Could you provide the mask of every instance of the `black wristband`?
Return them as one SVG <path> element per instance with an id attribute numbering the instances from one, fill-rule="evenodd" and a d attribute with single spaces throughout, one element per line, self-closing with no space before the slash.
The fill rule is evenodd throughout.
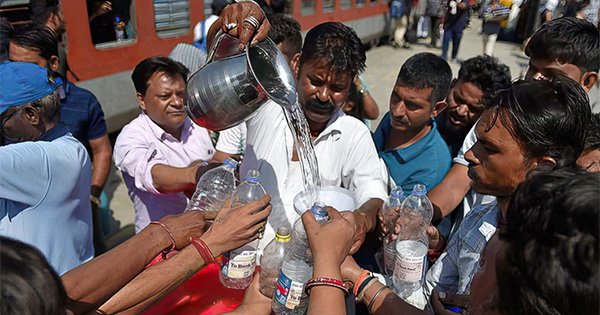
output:
<path id="1" fill-rule="evenodd" d="M 360 292 L 365 288 L 368 283 L 377 278 L 373 277 L 375 276 L 370 276 L 363 280 L 357 291 L 356 291 L 358 296 L 359 294 L 360 296 Z"/>

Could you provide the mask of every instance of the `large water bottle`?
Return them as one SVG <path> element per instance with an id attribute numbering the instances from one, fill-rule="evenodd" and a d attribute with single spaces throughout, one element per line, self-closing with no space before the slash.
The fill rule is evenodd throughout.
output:
<path id="1" fill-rule="evenodd" d="M 305 284 L 312 277 L 313 259 L 309 246 L 306 233 L 300 217 L 294 224 L 289 250 L 283 261 L 277 282 L 277 286 L 273 296 L 272 309 L 274 313 L 278 315 L 301 314 L 305 314 L 308 306 L 308 299 L 304 291 Z M 322 224 L 328 221 L 329 217 L 326 212 L 324 204 L 316 201 L 311 210 L 317 221 Z"/>
<path id="2" fill-rule="evenodd" d="M 265 248 L 261 260 L 260 278 L 259 280 L 260 292 L 267 297 L 272 298 L 277 282 L 282 262 L 289 247 L 290 242 L 290 231 L 285 227 L 279 227 L 275 237 L 272 241 L 271 240 Z"/>
<path id="3" fill-rule="evenodd" d="M 399 296 L 404 299 L 408 298 L 412 293 L 422 287 L 423 278 L 426 268 L 426 258 L 428 250 L 428 239 L 426 230 L 430 223 L 433 215 L 433 207 L 426 195 L 427 190 L 425 186 L 421 184 L 417 184 L 413 189 L 412 194 L 404 200 L 400 217 L 401 230 L 396 241 L 396 261 L 393 276 L 394 291 Z"/>
<path id="4" fill-rule="evenodd" d="M 236 161 L 230 158 L 224 162 L 222 166 L 212 169 L 203 174 L 203 175 L 198 182 L 194 193 L 187 205 L 185 211 L 195 210 L 208 211 L 219 211 L 229 199 L 230 199 L 235 188 L 235 176 L 234 172 L 237 165 Z"/>
<path id="5" fill-rule="evenodd" d="M 249 286 L 252 280 L 256 265 L 258 240 L 255 240 L 229 252 L 224 255 L 225 259 L 222 265 L 219 275 L 220 281 L 225 287 L 233 289 L 244 289 Z M 259 181 L 260 172 L 256 170 L 249 170 L 244 181 L 233 193 L 231 199 L 231 203 L 233 208 L 239 207 L 254 201 L 264 196 L 266 193 Z"/>
<path id="6" fill-rule="evenodd" d="M 396 221 L 400 215 L 402 207 L 402 203 L 404 200 L 404 193 L 401 187 L 398 186 L 392 190 L 390 195 L 384 204 L 381 210 L 385 225 L 390 233 L 394 230 Z M 396 259 L 396 241 L 391 241 L 386 237 L 383 241 L 383 251 L 384 273 L 388 276 L 392 276 Z"/>

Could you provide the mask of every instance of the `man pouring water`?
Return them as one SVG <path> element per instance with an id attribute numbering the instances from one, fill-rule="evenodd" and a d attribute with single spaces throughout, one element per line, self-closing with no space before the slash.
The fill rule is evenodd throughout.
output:
<path id="1" fill-rule="evenodd" d="M 376 221 L 376 214 L 387 194 L 377 169 L 378 157 L 368 128 L 358 120 L 343 113 L 340 108 L 346 100 L 352 79 L 364 69 L 366 56 L 360 40 L 353 30 L 339 22 L 328 22 L 316 26 L 307 33 L 302 51 L 292 58 L 291 69 L 295 79 L 299 105 L 297 112 L 308 122 L 307 141 L 312 141 L 322 187 L 333 186 L 346 188 L 354 194 L 357 238 L 352 250 L 356 251 L 364 239 L 365 233 L 374 229 Z M 281 226 L 290 227 L 298 217 L 293 205 L 294 197 L 305 190 L 300 161 L 302 157 L 311 155 L 309 145 L 298 152 L 294 144 L 294 134 L 302 134 L 302 130 L 292 130 L 286 120 L 283 108 L 271 101 L 261 107 L 254 117 L 245 122 L 248 130 L 244 159 L 240 168 L 240 175 L 251 169 L 259 169 L 261 176 L 261 182 L 268 194 L 272 196 L 273 211 L 269 218 L 261 248 L 274 237 L 274 230 Z M 307 186 L 317 184 L 311 181 Z M 309 168 L 306 161 L 304 167 Z"/>

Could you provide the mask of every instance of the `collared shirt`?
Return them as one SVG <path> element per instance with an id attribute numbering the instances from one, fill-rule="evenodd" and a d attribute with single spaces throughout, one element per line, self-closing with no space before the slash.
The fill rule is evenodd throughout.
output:
<path id="1" fill-rule="evenodd" d="M 187 204 L 187 198 L 182 192 L 165 194 L 161 193 L 155 188 L 151 172 L 153 166 L 160 164 L 176 167 L 187 167 L 193 162 L 200 160 L 209 160 L 214 155 L 214 149 L 207 130 L 192 123 L 187 117 L 182 127 L 181 140 L 178 140 L 170 134 L 166 132 L 149 118 L 145 113 L 141 113 L 138 117 L 125 126 L 117 138 L 114 149 L 114 158 L 116 167 L 121 171 L 136 212 L 135 231 L 139 232 L 152 221 L 158 220 L 166 215 L 183 213 Z"/>
<path id="2" fill-rule="evenodd" d="M 75 138 L 76 138 L 87 147 L 89 146 L 89 140 L 93 140 L 101 137 L 107 134 L 107 129 L 103 111 L 96 97 L 89 91 L 79 87 L 65 80 L 66 83 L 59 90 L 61 98 L 61 121 L 65 123 Z"/>
<path id="3" fill-rule="evenodd" d="M 298 217 L 291 203 L 295 195 L 303 190 L 301 170 L 297 162 L 292 161 L 294 141 L 291 131 L 287 124 L 282 108 L 274 102 L 268 102 L 259 109 L 256 115 L 247 121 L 247 143 L 244 153 L 244 159 L 240 167 L 241 177 L 250 169 L 259 169 L 262 185 L 272 198 L 273 209 L 269 217 L 264 237 L 259 245 L 262 249 L 275 236 L 274 229 L 283 226 L 290 228 Z M 377 154 L 369 131 L 363 123 L 353 117 L 347 116 L 340 110 L 331 118 L 326 127 L 313 142 L 321 179 L 323 186 L 332 186 L 343 187 L 353 192 L 357 207 L 372 198 L 378 198 L 383 200 L 387 197 L 380 177 Z"/>
<path id="4" fill-rule="evenodd" d="M 480 255 L 487 243 L 495 232 L 498 222 L 498 217 L 501 213 L 499 207 L 496 202 L 476 206 L 464 219 L 458 230 L 451 238 L 444 252 L 427 272 L 424 285 L 424 297 L 428 298 L 434 289 L 441 292 L 464 295 L 469 295 L 471 282 L 475 274 L 479 269 L 479 265 Z"/>
<path id="5" fill-rule="evenodd" d="M 410 194 L 413 188 L 417 183 L 421 183 L 425 185 L 429 191 L 442 180 L 449 169 L 451 161 L 449 152 L 446 144 L 437 130 L 435 122 L 432 119 L 432 126 L 430 131 L 422 138 L 416 142 L 404 148 L 396 149 L 384 149 L 392 128 L 390 121 L 390 113 L 388 112 L 383 118 L 373 135 L 374 142 L 379 156 L 385 164 L 381 166 L 387 184 L 391 187 L 397 186 L 401 186 L 406 194 Z M 388 178 L 388 173 L 391 180 Z"/>
<path id="6" fill-rule="evenodd" d="M 64 124 L 60 123 L 47 132 L 37 141 L 29 141 L 7 145 L 0 148 L 0 235 L 16 239 L 36 247 L 42 252 L 59 275 L 64 273 L 93 258 L 94 252 L 92 240 L 92 226 L 91 206 L 89 200 L 91 176 L 91 165 L 89 157 L 83 145 L 69 133 L 68 129 Z"/>

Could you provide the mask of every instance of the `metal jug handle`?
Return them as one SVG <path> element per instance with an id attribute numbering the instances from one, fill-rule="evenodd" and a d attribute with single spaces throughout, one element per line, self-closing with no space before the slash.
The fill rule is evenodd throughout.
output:
<path id="1" fill-rule="evenodd" d="M 221 30 L 219 30 L 215 36 L 215 39 L 211 45 L 209 50 L 207 59 L 206 64 L 214 61 L 232 56 L 240 53 L 238 49 L 239 40 L 236 38 L 226 33 Z M 225 49 L 219 49 L 223 43 L 227 43 Z"/>

